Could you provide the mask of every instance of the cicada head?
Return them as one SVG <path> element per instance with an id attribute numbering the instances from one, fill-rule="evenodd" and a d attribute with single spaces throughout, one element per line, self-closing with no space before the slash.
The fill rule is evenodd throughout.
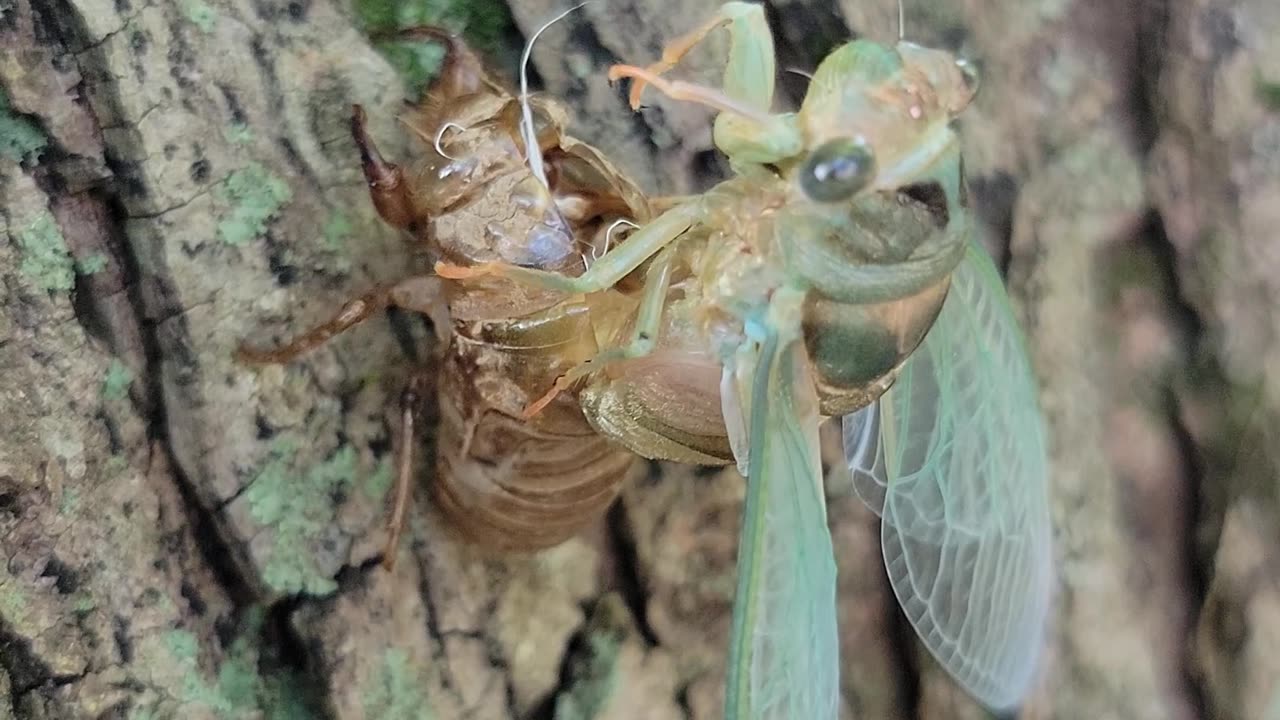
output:
<path id="1" fill-rule="evenodd" d="M 798 169 L 801 189 L 812 199 L 829 203 L 869 189 L 892 190 L 926 179 L 948 155 L 958 153 L 958 141 L 950 122 L 970 104 L 976 90 L 976 76 L 970 66 L 946 52 L 903 42 L 892 48 L 862 39 L 843 45 L 828 55 L 817 69 L 800 111 L 800 121 L 810 153 Z"/>

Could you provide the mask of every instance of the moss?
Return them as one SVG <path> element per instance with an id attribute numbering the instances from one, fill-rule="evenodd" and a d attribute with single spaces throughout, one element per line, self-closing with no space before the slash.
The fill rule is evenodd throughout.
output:
<path id="1" fill-rule="evenodd" d="M 263 579 L 272 589 L 287 593 L 327 594 L 337 589 L 334 579 L 322 571 L 316 558 L 313 543 L 324 535 L 334 521 L 334 496 L 348 488 L 356 471 L 356 452 L 349 446 L 344 446 L 327 460 L 301 473 L 295 471 L 295 449 L 292 443 L 282 439 L 273 444 L 269 458 L 252 481 L 245 496 L 255 520 L 274 529 L 274 536 L 264 564 Z"/>
<path id="2" fill-rule="evenodd" d="M 250 143 L 254 138 L 254 134 L 247 124 L 238 122 L 230 125 L 224 132 L 224 136 L 228 142 L 237 145 L 245 145 Z"/>
<path id="3" fill-rule="evenodd" d="M 361 482 L 361 490 L 370 501 L 381 501 L 390 490 L 394 479 L 393 464 L 389 459 L 385 458 L 380 461 L 372 474 L 366 479 Z"/>
<path id="4" fill-rule="evenodd" d="M 619 680 L 619 656 L 629 625 L 629 612 L 620 596 L 611 592 L 599 601 L 587 626 L 584 646 L 572 655 L 569 662 L 569 678 L 568 689 L 556 698 L 554 720 L 590 720 L 604 712 L 617 688 Z"/>
<path id="5" fill-rule="evenodd" d="M 74 286 L 74 263 L 63 236 L 53 216 L 46 211 L 41 213 L 28 227 L 17 234 L 18 244 L 22 253 L 21 272 L 29 277 L 38 285 L 47 290 L 70 291 Z"/>
<path id="6" fill-rule="evenodd" d="M 16 162 L 36 161 L 47 146 L 47 138 L 38 125 L 29 118 L 13 112 L 7 94 L 0 87 L 0 157 Z"/>
<path id="7" fill-rule="evenodd" d="M 618 682 L 618 655 L 621 645 L 615 636 L 608 634 L 592 634 L 587 638 L 585 655 L 577 659 L 569 689 L 557 698 L 554 716 L 554 720 L 589 720 L 601 714 L 616 690 Z"/>
<path id="8" fill-rule="evenodd" d="M 67 488 L 63 492 L 59 502 L 59 511 L 62 515 L 67 516 L 74 514 L 80 508 L 81 498 L 78 488 Z"/>
<path id="9" fill-rule="evenodd" d="M 497 0 L 355 0 L 356 12 L 366 32 L 372 35 L 390 35 L 399 30 L 424 25 L 442 26 L 461 33 L 471 45 L 483 52 L 496 53 L 505 38 L 512 34 L 514 25 L 506 3 Z M 420 93 L 438 70 L 444 50 L 431 42 L 382 40 L 374 44 L 401 75 L 413 93 Z"/>
<path id="10" fill-rule="evenodd" d="M 101 253 L 95 253 L 76 261 L 76 269 L 79 274 L 88 276 L 96 274 L 105 269 L 108 263 L 107 257 Z"/>
<path id="11" fill-rule="evenodd" d="M 291 191 L 285 182 L 258 163 L 254 163 L 230 174 L 222 184 L 222 196 L 232 207 L 231 214 L 220 222 L 218 227 L 220 238 L 229 245 L 242 246 L 266 232 L 267 224 L 292 197 Z"/>
<path id="12" fill-rule="evenodd" d="M 256 641 L 261 632 L 261 613 L 252 613 L 238 636 L 227 650 L 224 658 L 217 670 L 215 682 L 209 682 L 199 667 L 199 642 L 195 635 L 185 630 L 169 631 L 162 640 L 169 661 L 182 673 L 180 693 L 174 699 L 185 705 L 204 706 L 217 718 L 263 717 L 267 720 L 302 720 L 319 716 L 306 702 L 301 682 L 290 672 L 276 670 L 269 666 L 264 669 Z M 157 708 L 140 708 L 132 717 L 157 717 Z"/>
<path id="13" fill-rule="evenodd" d="M 1268 110 L 1274 112 L 1280 112 L 1280 82 L 1269 81 L 1259 76 L 1255 81 L 1255 94 L 1259 102 Z"/>
<path id="14" fill-rule="evenodd" d="M 27 597 L 16 585 L 16 581 L 11 580 L 7 582 L 0 582 L 0 617 L 7 625 L 21 629 L 26 624 L 30 608 Z"/>
<path id="15" fill-rule="evenodd" d="M 218 14 L 212 7 L 200 0 L 184 0 L 183 9 L 187 19 L 195 25 L 201 32 L 208 34 L 212 32 L 218 20 Z"/>
<path id="16" fill-rule="evenodd" d="M 328 248 L 335 251 L 339 251 L 345 249 L 345 243 L 353 231 L 353 225 L 349 216 L 341 210 L 333 210 L 323 228 L 322 232 L 325 243 Z"/>
<path id="17" fill-rule="evenodd" d="M 420 691 L 422 684 L 405 652 L 397 648 L 390 648 L 385 652 L 378 675 L 369 684 L 364 694 L 363 705 L 366 717 L 384 720 L 429 720 L 434 714 L 428 700 Z"/>
<path id="18" fill-rule="evenodd" d="M 112 401 L 124 400 L 134 379 L 133 372 L 119 360 L 113 358 L 108 367 L 103 382 L 102 396 L 105 400 Z"/>

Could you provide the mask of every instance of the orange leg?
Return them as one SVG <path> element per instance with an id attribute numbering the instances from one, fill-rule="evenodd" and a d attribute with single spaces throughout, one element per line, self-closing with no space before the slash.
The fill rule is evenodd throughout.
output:
<path id="1" fill-rule="evenodd" d="M 658 76 L 676 66 L 682 58 L 713 31 L 729 22 L 730 18 L 717 15 L 700 27 L 672 41 L 664 46 L 661 60 L 647 66 L 646 71 L 654 76 Z M 642 93 L 649 81 L 638 79 L 633 83 L 629 98 L 633 110 L 639 108 Z"/>
<path id="2" fill-rule="evenodd" d="M 366 320 L 374 314 L 391 306 L 399 307 L 429 315 L 439 337 L 447 337 L 448 327 L 447 309 L 443 304 L 440 283 L 437 278 L 426 276 L 409 278 L 388 286 L 381 287 L 345 303 L 340 311 L 329 320 L 309 330 L 283 347 L 269 350 L 255 349 L 242 344 L 236 351 L 236 359 L 247 365 L 285 364 L 323 344 L 333 337 Z"/>
<path id="3" fill-rule="evenodd" d="M 390 573 L 394 568 L 413 486 L 415 431 L 416 420 L 422 398 L 422 390 L 427 378 L 424 372 L 420 371 L 411 378 L 401 396 L 401 419 L 397 457 L 397 471 L 392 510 L 387 523 L 388 538 L 384 547 L 382 565 Z"/>
<path id="4" fill-rule="evenodd" d="M 624 77 L 631 78 L 642 84 L 650 84 L 669 97 L 676 100 L 698 103 L 723 112 L 728 112 L 768 125 L 772 119 L 769 114 L 747 105 L 716 89 L 682 81 L 668 81 L 646 69 L 628 65 L 613 65 L 608 72 L 608 77 L 612 82 Z M 638 107 L 638 95 L 634 95 L 633 88 L 633 108 Z"/>

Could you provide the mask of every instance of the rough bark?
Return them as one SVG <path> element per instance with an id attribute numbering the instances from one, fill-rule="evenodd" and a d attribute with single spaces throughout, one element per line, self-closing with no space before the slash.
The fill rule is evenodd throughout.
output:
<path id="1" fill-rule="evenodd" d="M 419 494 L 406 551 L 394 575 L 376 567 L 399 385 L 430 339 L 411 318 L 378 319 L 288 367 L 252 371 L 233 364 L 230 351 L 242 337 L 274 342 L 410 263 L 401 242 L 373 217 L 345 126 L 351 102 L 364 104 L 389 155 L 408 141 L 393 115 L 406 90 L 358 29 L 353 8 L 327 1 L 0 0 L 0 579 L 0 717 L 718 718 L 742 483 L 736 474 L 653 464 L 630 480 L 621 503 L 594 529 L 537 557 L 485 557 L 453 538 Z M 959 0 L 907 4 L 907 38 L 957 49 L 980 62 L 985 87 L 961 125 L 975 197 L 1028 335 L 1052 438 L 1054 522 L 1059 583 L 1041 684 L 1022 716 L 1064 718 L 1280 718 L 1280 483 L 1280 320 L 1280 243 L 1280 7 L 1272 0 Z M 648 94 L 646 110 L 634 115 L 603 77 L 609 63 L 655 59 L 663 43 L 706 17 L 717 1 L 614 0 L 591 4 L 545 34 L 532 55 L 541 85 L 574 104 L 578 129 L 658 194 L 705 188 L 726 170 L 710 147 L 709 114 Z M 875 519 L 832 478 L 829 514 L 839 553 L 845 715 L 863 718 L 983 717 L 914 644 L 883 577 Z M 892 41 L 898 18 L 893 2 L 774 0 L 770 5 L 783 66 L 805 69 L 850 33 Z M 512 0 L 509 15 L 526 35 L 565 5 L 547 0 Z M 715 40 L 691 56 L 681 74 L 713 81 L 723 45 Z M 792 101 L 803 92 L 803 78 L 783 78 Z"/>

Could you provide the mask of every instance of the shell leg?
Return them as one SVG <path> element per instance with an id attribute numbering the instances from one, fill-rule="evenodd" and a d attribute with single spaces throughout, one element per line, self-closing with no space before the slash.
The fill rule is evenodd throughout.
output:
<path id="1" fill-rule="evenodd" d="M 301 355 L 320 346 L 335 336 L 366 320 L 374 314 L 391 306 L 426 314 L 431 318 L 438 337 L 447 335 L 448 321 L 447 309 L 444 304 L 441 281 L 433 276 L 415 276 L 374 290 L 346 302 L 338 313 L 325 322 L 311 329 L 282 347 L 268 350 L 256 349 L 243 344 L 236 351 L 237 360 L 248 365 L 286 364 Z"/>
<path id="2" fill-rule="evenodd" d="M 427 370 L 418 370 L 410 379 L 401 395 L 400 402 L 401 414 L 399 432 L 399 444 L 396 460 L 397 471 L 392 510 L 387 522 L 388 537 L 384 546 L 382 564 L 387 572 L 393 571 L 395 565 L 408 507 L 412 494 L 413 474 L 416 466 L 414 453 L 416 420 L 421 408 L 423 389 L 428 381 Z"/>
<path id="3" fill-rule="evenodd" d="M 634 329 L 628 342 L 624 345 L 606 350 L 576 366 L 557 379 L 550 391 L 526 408 L 523 414 L 526 419 L 534 417 L 561 392 L 571 387 L 574 382 L 598 371 L 612 363 L 646 356 L 653 352 L 661 326 L 662 311 L 666 303 L 675 254 L 673 245 L 669 245 L 660 251 L 646 271 L 644 291 Z"/>
<path id="4" fill-rule="evenodd" d="M 361 105 L 354 105 L 351 126 L 352 134 L 360 153 L 362 169 L 369 187 L 371 199 L 378 213 L 389 225 L 402 230 L 410 230 L 417 219 L 413 207 L 411 190 L 400 167 L 385 160 L 368 132 L 365 112 Z"/>

